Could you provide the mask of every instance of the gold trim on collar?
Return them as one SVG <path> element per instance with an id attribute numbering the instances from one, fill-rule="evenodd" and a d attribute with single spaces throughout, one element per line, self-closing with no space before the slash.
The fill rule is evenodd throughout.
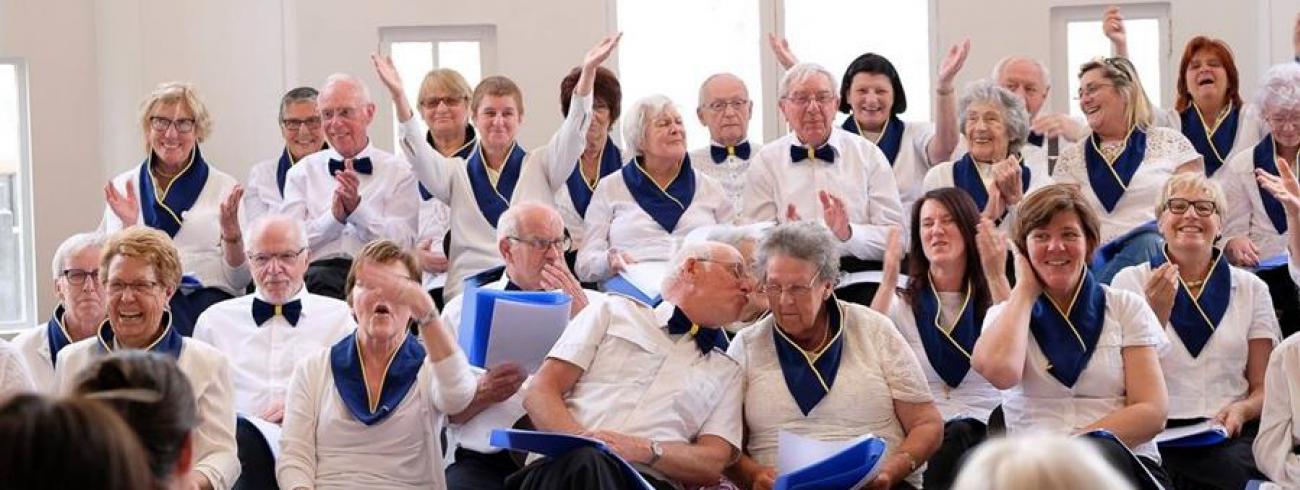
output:
<path id="1" fill-rule="evenodd" d="M 1214 135 L 1230 113 L 1233 108 L 1233 104 L 1230 100 L 1225 107 L 1217 116 L 1213 125 L 1207 125 L 1203 116 L 1198 106 L 1193 102 L 1191 104 L 1204 130 L 1207 142 L 1212 151 L 1219 161 L 1226 163 L 1224 158 L 1214 141 Z M 1233 135 L 1235 141 L 1236 135 Z"/>
<path id="2" fill-rule="evenodd" d="M 1089 137 L 1089 141 L 1099 156 L 1101 156 L 1112 176 L 1122 189 L 1127 190 L 1127 185 L 1114 169 L 1114 163 L 1126 150 L 1136 126 L 1131 126 L 1124 139 L 1124 142 L 1119 151 L 1114 158 L 1108 158 L 1101 150 L 1097 143 L 1100 137 Z"/>
<path id="3" fill-rule="evenodd" d="M 681 209 L 685 210 L 686 206 L 673 196 L 667 192 L 667 186 L 660 186 L 651 175 L 646 171 L 641 163 L 634 160 L 635 167 L 660 190 L 662 194 L 678 205 Z M 679 178 L 685 159 L 683 156 L 683 161 L 679 163 L 676 174 L 669 180 L 669 186 Z"/>
<path id="4" fill-rule="evenodd" d="M 366 387 L 367 400 L 370 413 L 375 413 L 382 398 L 382 394 L 387 376 L 391 368 L 392 363 L 406 341 L 406 335 L 390 355 L 383 372 L 383 376 L 381 377 L 377 396 L 372 396 L 370 390 L 365 367 L 363 352 L 360 346 L 361 340 L 357 338 L 355 343 L 357 351 L 358 360 L 362 373 L 363 379 L 363 383 Z"/>
<path id="5" fill-rule="evenodd" d="M 969 279 L 966 286 L 966 293 L 961 306 L 957 313 L 957 318 L 952 325 L 945 328 L 940 322 L 940 316 L 943 309 L 942 300 L 938 292 L 934 288 L 932 277 L 929 286 L 939 306 L 939 310 L 936 314 L 934 321 L 934 325 L 953 346 L 969 360 L 973 356 L 953 338 L 951 333 L 955 328 L 969 305 L 973 289 Z"/>
<path id="6" fill-rule="evenodd" d="M 1047 298 L 1049 302 L 1063 318 L 1065 322 L 1078 341 L 1081 348 L 1086 352 L 1086 343 L 1070 318 L 1073 309 L 1084 284 L 1083 278 L 1083 274 L 1086 274 L 1086 266 L 1081 272 L 1079 282 L 1073 294 L 1067 309 L 1063 311 L 1059 304 L 1048 294 L 1044 291 L 1042 294 Z"/>

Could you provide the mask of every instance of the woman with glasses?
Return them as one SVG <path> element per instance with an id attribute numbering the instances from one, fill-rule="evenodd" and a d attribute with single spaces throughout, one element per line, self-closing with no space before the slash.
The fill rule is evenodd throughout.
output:
<path id="1" fill-rule="evenodd" d="M 174 326 L 184 335 L 190 335 L 197 316 L 213 304 L 240 294 L 251 280 L 244 256 L 239 214 L 243 190 L 236 179 L 205 162 L 199 146 L 211 134 L 212 122 L 206 107 L 192 85 L 180 81 L 159 84 L 143 103 L 140 118 L 147 156 L 141 164 L 115 177 L 104 189 L 106 204 L 100 231 L 107 234 L 135 225 L 143 225 L 164 231 L 179 250 L 187 280 L 171 301 Z"/>
<path id="2" fill-rule="evenodd" d="M 1155 218 L 1151 206 L 1166 181 L 1177 172 L 1201 170 L 1201 157 L 1189 141 L 1178 131 L 1153 125 L 1152 108 L 1132 63 L 1124 58 L 1105 58 L 1086 62 L 1079 70 L 1079 104 L 1092 131 L 1089 137 L 1062 150 L 1053 173 L 1055 182 L 1080 184 L 1089 206 L 1099 211 L 1101 255 L 1095 272 L 1097 280 L 1108 285 L 1119 269 L 1147 261 L 1159 251 L 1161 240 L 1153 225 Z"/>
<path id="3" fill-rule="evenodd" d="M 956 476 L 958 463 L 966 453 L 985 439 L 990 415 L 1001 402 L 1001 393 L 970 367 L 970 354 L 980 334 L 985 311 L 992 305 L 1006 300 L 1011 289 L 1005 273 L 1007 253 L 1004 236 L 988 218 L 981 218 L 974 202 L 966 192 L 952 186 L 926 192 L 918 201 L 912 212 L 908 280 L 903 290 L 896 291 L 902 248 L 900 237 L 891 237 L 882 283 L 871 306 L 875 310 L 889 316 L 920 363 L 929 389 L 944 420 L 943 443 L 929 460 L 924 475 L 925 488 L 949 488 Z"/>
<path id="4" fill-rule="evenodd" d="M 48 321 L 18 334 L 12 342 L 20 351 L 37 390 L 43 394 L 54 391 L 54 371 L 60 352 L 71 343 L 94 336 L 105 317 L 106 294 L 98 280 L 99 262 L 104 236 L 98 233 L 78 233 L 64 240 L 56 250 L 51 265 L 56 298 L 60 301 Z"/>
<path id="5" fill-rule="evenodd" d="M 779 225 L 771 230 L 758 247 L 757 258 L 761 292 L 767 295 L 772 314 L 738 333 L 727 352 L 741 365 L 744 382 L 744 418 L 746 446 L 739 460 L 728 471 L 728 477 L 747 488 L 770 489 L 777 474 L 778 433 L 785 429 L 804 437 L 825 441 L 843 441 L 869 434 L 885 439 L 890 449 L 870 488 L 921 488 L 921 467 L 940 446 L 944 424 L 916 357 L 888 318 L 865 307 L 838 300 L 832 292 L 839 275 L 839 245 L 828 230 L 818 223 L 801 222 Z"/>
<path id="6" fill-rule="evenodd" d="M 1172 177 L 1164 187 L 1156 208 L 1159 231 L 1166 243 L 1162 251 L 1147 263 L 1126 268 L 1115 277 L 1114 287 L 1143 295 L 1172 343 L 1159 354 L 1168 392 L 1168 427 L 1173 428 L 1209 421 L 1225 430 L 1228 439 L 1211 445 L 1161 448 L 1162 464 L 1177 488 L 1243 488 L 1249 480 L 1259 477 L 1251 451 L 1263 402 L 1264 374 L 1270 351 L 1281 337 L 1266 284 L 1249 272 L 1230 265 L 1222 250 L 1213 245 L 1220 233 L 1225 202 L 1218 185 L 1200 173 L 1183 173 Z"/>
<path id="7" fill-rule="evenodd" d="M 142 350 L 162 354 L 173 360 L 188 379 L 198 411 L 198 421 L 192 434 L 192 469 L 187 477 L 200 488 L 231 489 L 242 470 L 236 454 L 235 415 L 228 361 L 222 353 L 205 343 L 181 336 L 174 325 L 171 312 L 167 308 L 168 298 L 177 293 L 181 280 L 182 262 L 178 251 L 163 232 L 152 228 L 136 226 L 111 235 L 104 246 L 100 266 L 100 284 L 108 293 L 107 319 L 99 328 L 96 335 L 68 346 L 60 355 L 55 374 L 59 393 L 72 393 L 83 374 L 99 357 L 119 351 Z"/>
<path id="8" fill-rule="evenodd" d="M 1087 265 L 1101 235 L 1097 213 L 1077 185 L 1051 184 L 1029 194 L 1021 204 L 1012 234 L 1016 250 L 1016 282 L 1008 299 L 986 311 L 982 328 L 971 355 L 971 368 L 1003 392 L 1003 409 L 1009 434 L 1038 430 L 1074 434 L 1089 434 L 1110 463 L 1135 485 L 1143 488 L 1154 479 L 1169 488 L 1153 439 L 1165 426 L 1167 397 L 1157 352 L 1166 342 L 1159 322 L 1141 295 L 1101 284 Z"/>

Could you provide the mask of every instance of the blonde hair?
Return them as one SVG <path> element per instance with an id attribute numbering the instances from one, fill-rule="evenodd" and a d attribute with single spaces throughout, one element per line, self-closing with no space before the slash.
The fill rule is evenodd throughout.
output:
<path id="1" fill-rule="evenodd" d="M 1133 488 L 1129 482 L 1103 458 L 1099 451 L 1086 441 L 1058 434 L 1032 433 L 1024 435 L 989 440 L 975 449 L 957 477 L 952 488 L 956 490 L 1025 490 L 1042 489 L 1065 490 L 1125 490 Z"/>
<path id="2" fill-rule="evenodd" d="M 1210 198 L 1216 205 L 1216 214 L 1222 217 L 1227 206 L 1223 191 L 1217 182 L 1211 180 L 1200 172 L 1179 172 L 1166 181 L 1155 204 L 1156 215 L 1160 216 L 1167 208 L 1167 202 L 1176 191 L 1186 189 L 1198 190 L 1209 194 Z"/>
<path id="3" fill-rule="evenodd" d="M 475 89 L 472 95 L 471 104 L 470 108 L 472 113 L 476 114 L 480 104 L 485 96 L 511 96 L 515 101 L 520 117 L 524 114 L 524 104 L 521 91 L 515 82 L 508 78 L 503 76 L 491 76 L 482 80 Z"/>
<path id="4" fill-rule="evenodd" d="M 182 267 L 179 253 L 167 234 L 157 229 L 137 225 L 122 230 L 110 236 L 101 251 L 100 268 L 100 281 L 107 284 L 111 264 L 114 258 L 121 256 L 142 260 L 153 268 L 157 280 L 169 294 L 174 293 L 179 286 L 182 274 Z"/>
<path id="5" fill-rule="evenodd" d="M 458 72 L 452 69 L 440 68 L 429 71 L 424 77 L 419 88 L 417 103 L 422 103 L 434 96 L 434 91 L 441 91 L 449 93 L 453 97 L 459 97 L 468 102 L 473 91 L 464 77 Z"/>
<path id="6" fill-rule="evenodd" d="M 151 149 L 148 135 L 151 129 L 150 119 L 155 108 L 161 105 L 182 104 L 193 114 L 195 127 L 194 135 L 197 142 L 202 143 L 210 135 L 213 124 L 209 113 L 201 98 L 193 85 L 186 82 L 171 81 L 159 84 L 147 98 L 141 104 L 139 118 L 144 137 L 144 148 L 147 153 Z"/>
<path id="7" fill-rule="evenodd" d="M 1136 126 L 1144 131 L 1153 124 L 1153 112 L 1152 105 L 1138 77 L 1137 69 L 1128 59 L 1120 57 L 1097 58 L 1083 64 L 1077 77 L 1082 78 L 1086 72 L 1096 69 L 1100 69 L 1103 76 L 1114 84 L 1115 89 L 1120 92 L 1126 101 L 1125 119 L 1130 128 Z"/>

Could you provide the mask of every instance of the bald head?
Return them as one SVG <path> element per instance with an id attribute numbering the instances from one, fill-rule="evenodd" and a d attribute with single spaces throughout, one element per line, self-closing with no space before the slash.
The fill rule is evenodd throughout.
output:
<path id="1" fill-rule="evenodd" d="M 545 204 L 533 202 L 515 203 L 501 215 L 498 221 L 498 248 L 506 267 L 506 273 L 510 280 L 524 290 L 542 290 L 543 269 L 552 268 L 553 272 L 566 267 L 564 256 L 566 240 L 564 220 L 555 209 Z"/>
<path id="2" fill-rule="evenodd" d="M 365 86 L 360 80 L 350 75 L 339 73 L 328 77 L 318 98 L 318 109 L 320 113 L 327 141 L 345 159 L 354 157 L 361 152 L 369 145 L 368 128 L 375 114 L 375 107 Z"/>
<path id="3" fill-rule="evenodd" d="M 711 140 L 725 146 L 734 146 L 745 140 L 748 132 L 748 125 L 752 112 L 752 103 L 749 98 L 747 88 L 740 78 L 730 73 L 720 73 L 708 77 L 700 87 L 697 111 L 697 116 L 702 124 L 709 129 Z"/>
<path id="4" fill-rule="evenodd" d="M 1045 67 L 1035 59 L 1021 56 L 1009 56 L 1001 60 L 996 64 L 992 75 L 997 84 L 1011 91 L 1024 100 L 1031 119 L 1039 113 L 1050 89 L 1049 75 Z"/>
<path id="5" fill-rule="evenodd" d="M 248 248 L 246 252 L 254 281 L 263 300 L 273 304 L 283 304 L 291 300 L 301 288 L 308 264 L 307 238 L 301 221 L 285 215 L 271 214 L 257 219 L 249 228 Z"/>

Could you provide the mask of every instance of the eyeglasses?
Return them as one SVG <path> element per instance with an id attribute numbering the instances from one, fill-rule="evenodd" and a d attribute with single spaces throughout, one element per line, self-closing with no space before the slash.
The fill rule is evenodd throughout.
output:
<path id="1" fill-rule="evenodd" d="M 178 133 L 189 133 L 195 130 L 196 124 L 195 119 L 170 119 L 165 117 L 153 116 L 149 119 L 151 128 L 157 131 L 164 132 L 170 128 L 174 127 Z"/>
<path id="2" fill-rule="evenodd" d="M 310 129 L 318 129 L 322 123 L 322 119 L 319 117 L 311 117 L 304 119 L 282 119 L 281 124 L 284 128 L 290 131 L 299 131 L 304 125 Z"/>
<path id="3" fill-rule="evenodd" d="M 697 261 L 716 264 L 725 267 L 732 276 L 737 279 L 743 279 L 749 276 L 748 275 L 744 264 L 736 262 L 725 262 L 701 258 Z"/>
<path id="4" fill-rule="evenodd" d="M 1300 113 L 1295 112 L 1270 115 L 1267 118 L 1269 124 L 1280 129 L 1288 125 L 1294 128 L 1300 128 Z"/>
<path id="5" fill-rule="evenodd" d="M 338 108 L 322 109 L 320 112 L 322 121 L 329 121 L 336 118 L 347 119 L 352 119 L 357 116 L 360 111 L 359 109 L 352 107 L 342 107 Z"/>
<path id="6" fill-rule="evenodd" d="M 1175 214 L 1181 215 L 1186 213 L 1189 208 L 1194 208 L 1197 215 L 1201 217 L 1208 217 L 1216 213 L 1217 209 L 1217 205 L 1214 201 L 1206 200 L 1191 200 L 1179 198 L 1173 198 L 1166 201 L 1166 209 Z"/>
<path id="7" fill-rule="evenodd" d="M 815 276 L 805 285 L 782 286 L 770 283 L 764 283 L 758 289 L 758 291 L 772 298 L 780 298 L 784 293 L 792 297 L 799 298 L 807 297 L 813 290 L 813 286 L 817 281 L 819 277 Z"/>
<path id="8" fill-rule="evenodd" d="M 143 295 L 152 292 L 160 283 L 156 281 L 124 282 L 110 281 L 107 286 L 110 294 L 116 296 L 120 296 L 129 290 L 137 295 Z"/>
<path id="9" fill-rule="evenodd" d="M 572 242 L 570 237 L 566 236 L 559 239 L 552 240 L 530 239 L 526 239 L 513 236 L 509 236 L 510 240 L 528 245 L 534 249 L 544 251 L 554 248 L 562 252 L 570 250 Z"/>
<path id="10" fill-rule="evenodd" d="M 732 109 L 738 112 L 742 111 L 748 108 L 751 103 L 751 101 L 747 99 L 734 99 L 732 100 L 716 100 L 706 105 L 709 110 L 716 113 L 720 113 L 724 111 L 728 108 Z"/>
<path id="11" fill-rule="evenodd" d="M 806 93 L 787 95 L 784 99 L 798 107 L 805 107 L 814 101 L 821 106 L 825 106 L 831 104 L 836 98 L 835 94 L 828 92 L 820 92 L 816 94 L 806 94 Z"/>
<path id="12" fill-rule="evenodd" d="M 1081 87 L 1077 92 L 1076 100 L 1094 96 L 1100 90 L 1107 87 L 1114 87 L 1114 83 L 1094 83 L 1096 84 L 1091 84 L 1085 87 Z"/>
<path id="13" fill-rule="evenodd" d="M 420 101 L 420 107 L 427 110 L 431 110 L 435 109 L 441 105 L 444 105 L 449 108 L 457 108 L 466 102 L 468 98 L 462 97 L 429 97 Z"/>
<path id="14" fill-rule="evenodd" d="M 81 269 L 72 268 L 68 269 L 64 269 L 60 274 L 71 284 L 81 286 L 90 278 L 90 283 L 94 284 L 98 273 L 98 269 L 87 270 Z"/>
<path id="15" fill-rule="evenodd" d="M 289 264 L 303 253 L 306 248 L 302 248 L 291 252 L 267 253 L 248 253 L 246 254 L 249 261 L 253 266 L 260 267 L 267 265 L 271 262 L 276 261 L 282 264 Z"/>

